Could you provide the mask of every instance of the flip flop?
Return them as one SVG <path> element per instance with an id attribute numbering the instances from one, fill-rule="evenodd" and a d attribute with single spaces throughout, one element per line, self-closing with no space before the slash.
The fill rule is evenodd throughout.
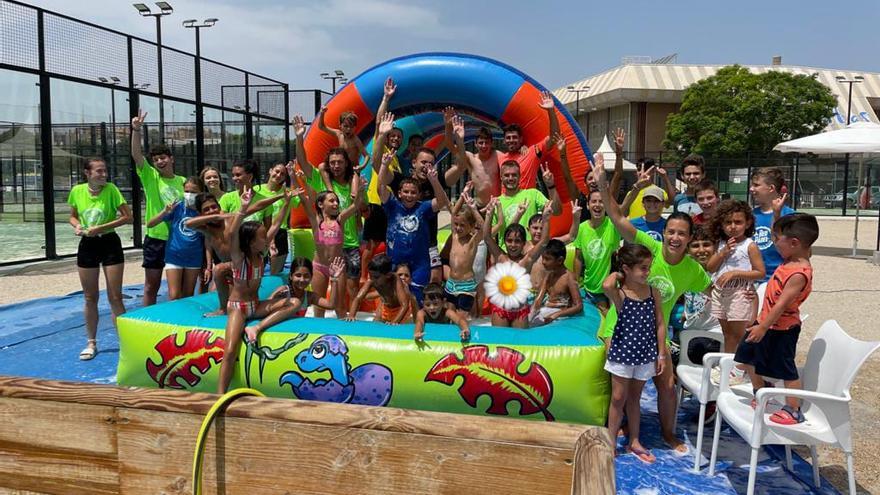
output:
<path id="1" fill-rule="evenodd" d="M 96 341 L 92 339 L 89 339 L 87 345 L 79 354 L 79 359 L 83 361 L 87 361 L 92 359 L 96 356 L 97 352 Z"/>
<path id="2" fill-rule="evenodd" d="M 648 450 L 644 449 L 634 449 L 628 446 L 627 448 L 627 452 L 632 454 L 638 459 L 642 462 L 646 464 L 652 464 L 656 461 L 656 457 Z"/>
<path id="3" fill-rule="evenodd" d="M 774 413 L 770 417 L 770 421 L 782 425 L 796 425 L 804 422 L 805 418 L 799 408 L 796 410 L 785 404 L 782 409 Z"/>

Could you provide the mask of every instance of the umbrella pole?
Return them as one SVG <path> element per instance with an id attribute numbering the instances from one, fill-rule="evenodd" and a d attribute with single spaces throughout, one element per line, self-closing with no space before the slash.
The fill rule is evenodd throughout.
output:
<path id="1" fill-rule="evenodd" d="M 858 231 L 859 227 L 860 205 L 860 188 L 862 187 L 863 175 L 864 153 L 862 153 L 859 163 L 858 177 L 855 206 L 856 210 L 853 244 L 852 255 L 853 257 L 857 256 Z"/>

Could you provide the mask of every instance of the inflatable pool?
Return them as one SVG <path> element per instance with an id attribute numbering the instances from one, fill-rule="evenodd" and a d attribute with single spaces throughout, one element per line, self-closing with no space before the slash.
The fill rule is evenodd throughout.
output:
<path id="1" fill-rule="evenodd" d="M 263 333 L 257 346 L 243 345 L 231 387 L 252 387 L 269 396 L 484 415 L 493 415 L 597 425 L 605 424 L 611 384 L 604 369 L 605 348 L 595 336 L 600 316 L 592 306 L 586 305 L 585 314 L 526 331 L 472 325 L 472 340 L 462 344 L 456 326 L 427 324 L 424 345 L 413 341 L 413 324 L 393 326 L 369 321 L 346 322 L 334 319 L 300 318 L 286 321 Z M 217 307 L 215 292 L 138 309 L 117 319 L 120 344 L 118 383 L 122 385 L 214 392 L 223 356 L 225 317 L 206 318 L 201 315 Z M 259 295 L 266 298 L 283 280 L 277 276 L 266 276 Z"/>
<path id="2" fill-rule="evenodd" d="M 426 145 L 437 148 L 442 140 L 443 124 L 441 110 L 451 104 L 465 115 L 469 123 L 479 122 L 502 126 L 513 122 L 521 125 L 524 144 L 535 144 L 547 136 L 549 121 L 546 111 L 538 107 L 544 86 L 526 74 L 504 63 L 482 56 L 454 53 L 420 53 L 392 59 L 368 69 L 341 88 L 327 104 L 326 122 L 335 125 L 341 113 L 349 111 L 358 116 L 357 134 L 368 146 L 373 136 L 375 114 L 383 95 L 383 85 L 386 78 L 393 77 L 398 88 L 389 106 L 389 111 L 395 114 L 397 126 L 403 131 L 405 140 L 413 134 L 423 134 Z M 590 170 L 588 145 L 576 122 L 557 99 L 556 110 L 562 136 L 566 141 L 570 166 L 576 183 L 582 188 L 584 175 Z M 551 218 L 552 235 L 563 235 L 569 228 L 571 216 L 568 200 L 577 196 L 577 191 L 566 191 L 557 152 L 547 156 L 550 169 L 556 176 L 564 214 Z M 338 145 L 337 138 L 316 128 L 309 128 L 304 144 L 309 161 L 315 164 L 322 162 L 330 148 Z M 308 223 L 301 209 L 292 209 L 290 225 L 295 228 L 307 227 Z M 371 172 L 369 167 L 363 172 L 368 176 Z"/>

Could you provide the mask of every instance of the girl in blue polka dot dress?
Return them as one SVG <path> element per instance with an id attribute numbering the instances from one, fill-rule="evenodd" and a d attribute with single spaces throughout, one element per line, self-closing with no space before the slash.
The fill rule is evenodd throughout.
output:
<path id="1" fill-rule="evenodd" d="M 655 461 L 654 455 L 639 442 L 640 398 L 645 382 L 656 374 L 661 375 L 666 365 L 666 324 L 661 311 L 662 297 L 659 290 L 650 286 L 648 280 L 653 256 L 647 247 L 637 244 L 626 244 L 617 251 L 612 261 L 615 270 L 604 281 L 602 290 L 617 310 L 618 318 L 607 355 L 605 369 L 612 374 L 612 396 L 609 409 L 608 428 L 610 432 L 618 432 L 625 413 L 629 427 L 629 444 L 626 450 L 647 464 Z"/>

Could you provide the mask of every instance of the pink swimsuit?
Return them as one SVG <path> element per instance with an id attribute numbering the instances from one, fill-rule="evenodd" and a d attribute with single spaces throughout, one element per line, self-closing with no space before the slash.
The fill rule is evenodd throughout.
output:
<path id="1" fill-rule="evenodd" d="M 342 244 L 343 240 L 343 234 L 341 226 L 338 220 L 321 221 L 316 229 L 315 244 L 319 246 L 337 246 Z M 318 263 L 317 258 L 313 262 L 314 269 L 320 272 L 329 278 L 330 276 L 330 267 L 319 262 Z"/>

